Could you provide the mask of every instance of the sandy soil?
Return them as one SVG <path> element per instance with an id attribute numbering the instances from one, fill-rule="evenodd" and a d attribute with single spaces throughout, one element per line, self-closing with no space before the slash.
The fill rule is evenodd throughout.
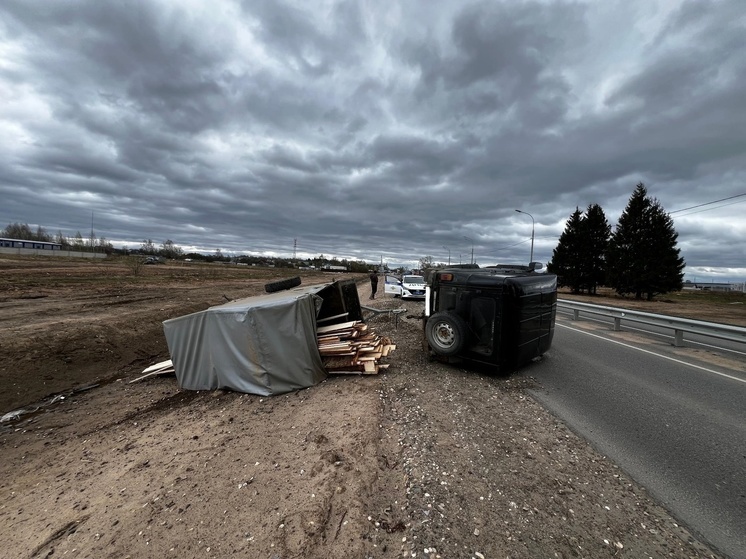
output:
<path id="1" fill-rule="evenodd" d="M 21 408 L 28 411 L 0 426 L 0 535 L 6 558 L 232 557 L 285 558 L 399 557 L 556 558 L 587 557 L 720 557 L 697 540 L 612 463 L 588 446 L 526 394 L 531 377 L 488 375 L 430 361 L 420 347 L 422 303 L 385 299 L 368 300 L 369 287 L 360 282 L 360 299 L 365 305 L 408 308 L 398 324 L 384 316 L 369 320 L 376 332 L 392 337 L 398 346 L 385 373 L 373 376 L 332 376 L 313 388 L 270 398 L 224 391 L 194 392 L 179 390 L 174 377 L 158 377 L 130 385 L 146 366 L 168 358 L 161 321 L 261 291 L 265 282 L 284 275 L 279 271 L 176 265 L 149 267 L 135 277 L 124 263 L 54 262 L 3 258 L 0 267 L 0 414 Z M 303 283 L 329 282 L 330 276 L 308 273 Z"/>

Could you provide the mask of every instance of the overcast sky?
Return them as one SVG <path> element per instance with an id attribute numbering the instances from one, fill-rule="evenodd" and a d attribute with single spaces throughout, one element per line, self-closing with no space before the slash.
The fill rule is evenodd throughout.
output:
<path id="1" fill-rule="evenodd" d="M 480 265 L 530 260 L 532 222 L 531 213 L 535 223 L 534 259 L 547 263 L 572 211 L 599 203 L 613 227 L 639 181 L 673 216 L 688 280 L 746 281 L 746 186 L 746 11 L 743 0 L 545 2 L 438 0 L 395 2 L 236 0 L 189 1 L 5 0 L 0 5 L 0 227 L 18 222 L 71 236 L 93 232 L 117 245 L 138 248 L 144 239 L 171 240 L 185 250 L 293 256 L 325 255 L 372 262 L 413 263 L 426 254 L 441 262 L 475 259 Z"/>

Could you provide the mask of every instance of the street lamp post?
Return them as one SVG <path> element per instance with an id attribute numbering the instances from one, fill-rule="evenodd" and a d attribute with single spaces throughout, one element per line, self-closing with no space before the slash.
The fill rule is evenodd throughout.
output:
<path id="1" fill-rule="evenodd" d="M 448 251 L 448 264 L 450 267 L 451 261 L 450 249 L 448 247 L 444 246 L 441 247 L 445 249 Z"/>
<path id="2" fill-rule="evenodd" d="M 472 246 L 471 251 L 471 264 L 475 263 L 474 262 L 474 243 L 473 239 L 469 238 L 470 237 L 463 236 L 464 239 L 471 242 Z"/>
<path id="3" fill-rule="evenodd" d="M 530 260 L 529 264 L 534 261 L 533 260 L 534 242 L 535 224 L 534 217 L 529 213 L 518 209 L 514 210 L 519 213 L 522 213 L 530 216 L 532 220 L 531 248 L 530 256 Z"/>

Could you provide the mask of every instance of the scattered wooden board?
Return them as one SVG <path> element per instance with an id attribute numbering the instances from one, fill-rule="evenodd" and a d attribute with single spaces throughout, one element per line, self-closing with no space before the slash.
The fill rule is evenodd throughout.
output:
<path id="1" fill-rule="evenodd" d="M 389 338 L 379 336 L 365 323 L 357 321 L 343 323 L 324 326 L 317 328 L 317 343 L 326 371 L 330 374 L 377 374 L 380 370 L 388 368 L 388 364 L 381 364 L 380 359 L 387 356 L 396 347 Z"/>
<path id="2" fill-rule="evenodd" d="M 173 368 L 173 364 L 171 360 L 166 360 L 168 361 L 163 361 L 150 366 L 143 370 L 143 373 L 150 373 L 150 372 L 166 368 Z"/>
<path id="3" fill-rule="evenodd" d="M 169 360 L 156 364 L 145 369 L 142 376 L 135 378 L 127 383 L 130 384 L 138 382 L 154 376 L 162 376 L 175 374 L 175 370 L 171 361 Z"/>
<path id="4" fill-rule="evenodd" d="M 321 334 L 333 331 L 348 329 L 354 326 L 359 321 L 353 321 L 349 322 L 319 327 L 317 327 L 317 334 Z"/>

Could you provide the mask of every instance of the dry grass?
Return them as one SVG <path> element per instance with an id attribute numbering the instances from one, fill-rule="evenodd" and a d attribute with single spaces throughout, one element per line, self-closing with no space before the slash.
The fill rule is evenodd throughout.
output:
<path id="1" fill-rule="evenodd" d="M 687 290 L 675 292 L 657 296 L 651 301 L 637 300 L 632 297 L 622 297 L 618 295 L 610 288 L 600 288 L 597 295 L 572 295 L 569 290 L 562 288 L 559 294 L 560 299 L 575 300 L 595 304 L 633 309 L 640 311 L 736 325 L 741 326 L 746 326 L 746 293 L 736 292 L 700 291 Z"/>

